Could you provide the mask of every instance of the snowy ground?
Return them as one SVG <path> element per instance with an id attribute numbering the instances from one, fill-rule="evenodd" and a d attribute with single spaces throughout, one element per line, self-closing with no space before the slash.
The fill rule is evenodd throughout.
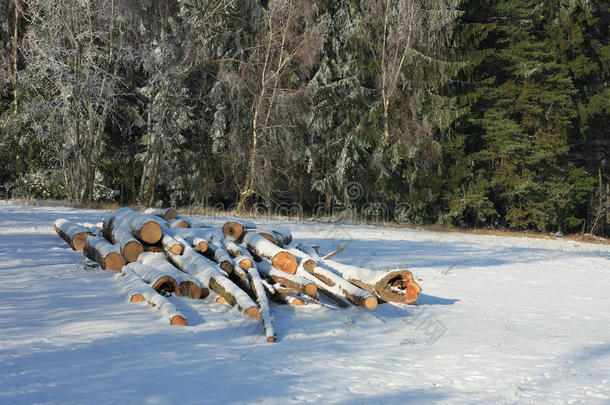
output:
<path id="1" fill-rule="evenodd" d="M 81 222 L 97 222 L 104 212 L 66 208 L 28 207 L 0 201 L 0 404 L 92 404 L 306 403 L 373 404 L 439 403 L 452 404 L 562 404 L 567 403 L 610 404 L 610 246 L 580 244 L 572 242 L 439 233 L 367 226 L 301 223 L 289 224 L 295 238 L 320 245 L 324 253 L 346 244 L 345 257 L 337 259 L 347 263 L 381 268 L 408 267 L 414 272 L 424 290 L 416 306 L 382 304 L 374 313 L 358 308 L 339 310 L 310 305 L 306 307 L 272 306 L 279 342 L 265 343 L 261 324 L 237 314 L 232 308 L 203 300 L 171 299 L 188 317 L 191 327 L 171 326 L 156 313 L 145 306 L 127 303 L 110 273 L 88 266 L 81 253 L 72 251 L 54 232 L 51 224 L 58 216 Z"/>

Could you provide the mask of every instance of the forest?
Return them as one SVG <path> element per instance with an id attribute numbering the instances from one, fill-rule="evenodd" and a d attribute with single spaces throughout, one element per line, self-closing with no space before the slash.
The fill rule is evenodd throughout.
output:
<path id="1" fill-rule="evenodd" d="M 147 206 L 197 206 L 241 211 L 260 210 L 282 214 L 316 216 L 350 213 L 361 219 L 462 227 L 479 227 L 559 233 L 591 233 L 607 237 L 610 232 L 610 43 L 610 8 L 606 0 L 474 1 L 470 0 L 0 0 L 0 198 L 58 199 L 81 203 L 109 202 Z"/>

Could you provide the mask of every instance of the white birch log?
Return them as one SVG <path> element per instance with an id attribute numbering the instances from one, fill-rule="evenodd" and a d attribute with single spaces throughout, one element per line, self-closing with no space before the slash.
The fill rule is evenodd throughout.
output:
<path id="1" fill-rule="evenodd" d="M 57 234 L 68 243 L 73 250 L 79 251 L 83 251 L 87 238 L 91 233 L 89 229 L 85 227 L 69 221 L 67 219 L 59 218 L 54 223 L 54 227 Z"/>
<path id="2" fill-rule="evenodd" d="M 134 263 L 123 266 L 122 274 L 118 274 L 116 277 L 125 292 L 128 294 L 130 302 L 141 302 L 146 301 L 163 315 L 169 321 L 171 325 L 187 325 L 187 318 L 168 300 L 159 294 L 153 289 L 133 271 L 131 267 Z"/>

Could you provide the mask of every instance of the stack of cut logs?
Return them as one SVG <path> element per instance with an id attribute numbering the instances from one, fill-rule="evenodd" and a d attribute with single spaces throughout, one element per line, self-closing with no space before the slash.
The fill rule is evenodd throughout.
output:
<path id="1" fill-rule="evenodd" d="M 255 224 L 240 220 L 228 221 L 221 227 L 193 223 L 189 218 L 179 216 L 174 208 L 159 210 L 150 209 L 142 213 L 126 208 L 121 208 L 104 217 L 101 225 L 81 225 L 58 218 L 54 224 L 56 232 L 75 250 L 81 251 L 104 269 L 118 271 L 116 278 L 131 302 L 147 302 L 161 312 L 172 324 L 188 325 L 187 319 L 167 298 L 170 294 L 198 299 L 213 294 L 217 303 L 232 305 L 247 316 L 262 320 L 267 340 L 271 342 L 275 339 L 268 300 L 281 304 L 304 305 L 309 303 L 344 308 L 354 304 L 374 311 L 380 301 L 396 302 L 409 304 L 415 302 L 421 289 L 408 270 L 376 271 L 340 263 L 330 259 L 333 253 L 320 258 L 317 249 L 292 240 L 291 232 L 284 228 L 257 229 Z"/>

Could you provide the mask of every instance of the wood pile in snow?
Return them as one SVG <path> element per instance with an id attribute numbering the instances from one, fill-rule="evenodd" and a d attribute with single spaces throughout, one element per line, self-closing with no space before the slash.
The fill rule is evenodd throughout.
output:
<path id="1" fill-rule="evenodd" d="M 108 214 L 98 226 L 86 224 L 82 225 L 59 218 L 54 223 L 56 231 L 73 249 L 83 251 L 88 258 L 98 263 L 102 269 L 118 271 L 115 278 L 130 302 L 146 302 L 161 313 L 172 325 L 188 325 L 188 320 L 173 302 L 189 305 L 187 301 L 175 301 L 171 296 L 195 299 L 205 298 L 213 291 L 215 303 L 231 305 L 245 316 L 261 320 L 267 341 L 273 342 L 276 338 L 273 326 L 270 303 L 296 305 L 322 305 L 338 309 L 356 305 L 374 311 L 380 302 L 415 303 L 421 289 L 408 270 L 377 271 L 340 263 L 330 259 L 336 251 L 321 258 L 316 249 L 294 240 L 289 229 L 279 227 L 260 229 L 253 223 L 240 220 L 227 221 L 220 227 L 195 223 L 189 218 L 179 216 L 176 210 L 172 207 L 161 210 L 147 210 L 141 213 L 128 208 L 122 208 Z"/>

